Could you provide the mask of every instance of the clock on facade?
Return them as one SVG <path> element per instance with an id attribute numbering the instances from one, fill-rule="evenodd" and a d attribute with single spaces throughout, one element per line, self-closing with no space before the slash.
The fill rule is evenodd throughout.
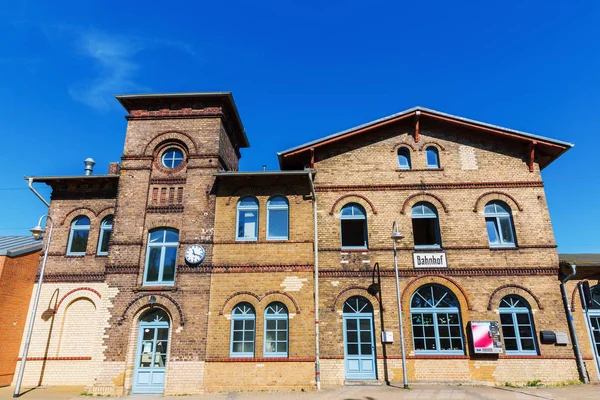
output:
<path id="1" fill-rule="evenodd" d="M 193 244 L 188 247 L 185 252 L 185 260 L 190 264 L 196 265 L 202 262 L 205 257 L 206 253 L 205 249 L 201 245 L 197 244 Z"/>

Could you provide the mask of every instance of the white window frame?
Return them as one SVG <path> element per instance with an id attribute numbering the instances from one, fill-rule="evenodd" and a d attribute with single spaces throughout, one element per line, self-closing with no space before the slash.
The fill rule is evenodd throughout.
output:
<path id="1" fill-rule="evenodd" d="M 114 221 L 114 217 L 113 215 L 109 215 L 104 218 L 101 223 L 97 248 L 97 255 L 108 255 L 108 248 L 106 251 L 102 251 L 101 248 L 104 237 L 107 233 L 107 231 L 111 232 L 112 233 Z M 109 223 L 108 224 L 109 217 L 111 222 Z"/>
<path id="2" fill-rule="evenodd" d="M 499 307 L 499 315 L 510 315 L 512 319 L 512 326 L 515 333 L 515 337 L 510 339 L 516 339 L 518 350 L 507 350 L 504 335 L 502 335 L 505 348 L 505 353 L 508 355 L 538 355 L 538 347 L 536 337 L 536 333 L 533 320 L 533 314 L 530 309 L 528 303 L 521 296 L 511 295 L 503 297 L 500 301 L 500 306 L 504 300 L 508 307 Z M 531 339 L 533 342 L 534 350 L 522 350 L 521 336 L 519 330 L 519 325 L 526 325 L 524 324 L 519 324 L 517 318 L 517 314 L 527 314 L 529 321 L 529 327 L 532 333 L 532 337 L 527 337 L 524 339 Z M 521 302 L 526 306 L 517 306 L 514 302 L 509 303 L 506 299 L 510 297 L 516 298 L 517 301 Z M 500 320 L 500 324 L 502 332 L 504 324 Z"/>
<path id="3" fill-rule="evenodd" d="M 165 281 L 162 279 L 164 272 L 164 266 L 166 250 L 168 248 L 176 248 L 176 253 L 175 258 L 177 261 L 177 251 L 179 246 L 179 242 L 166 242 L 166 235 L 168 230 L 176 232 L 179 238 L 179 231 L 173 228 L 165 227 L 154 229 L 148 233 L 148 238 L 146 256 L 143 280 L 143 286 L 174 286 L 174 284 L 177 267 L 176 262 L 175 264 L 173 274 L 173 281 Z M 158 276 L 159 278 L 157 281 L 147 282 L 149 256 L 152 248 L 161 248 Z M 151 234 L 158 231 L 163 231 L 163 242 L 150 243 L 150 238 Z"/>
<path id="4" fill-rule="evenodd" d="M 238 200 L 236 211 L 236 224 L 235 229 L 236 241 L 257 241 L 259 232 L 259 217 L 260 219 L 259 203 L 257 198 L 253 196 L 244 196 Z M 252 237 L 240 237 L 239 232 L 240 212 L 244 211 L 256 211 L 256 222 L 254 236 Z M 255 204 L 251 206 L 245 205 L 241 205 L 242 200 L 249 198 L 254 199 Z"/>
<path id="5" fill-rule="evenodd" d="M 440 249 L 442 244 L 441 235 L 441 229 L 440 225 L 439 216 L 437 209 L 434 205 L 428 202 L 422 201 L 415 204 L 411 209 L 411 225 L 413 219 L 435 219 L 435 230 L 436 239 L 437 243 L 430 245 L 419 245 L 415 244 L 414 247 L 416 249 Z M 413 210 L 418 206 L 423 206 L 425 205 L 433 210 L 434 216 L 432 216 L 429 214 L 413 214 Z M 414 234 L 414 224 L 413 227 L 413 242 L 415 237 Z"/>
<path id="6" fill-rule="evenodd" d="M 67 255 L 72 256 L 78 256 L 85 255 L 87 250 L 87 246 L 89 242 L 89 238 L 91 226 L 91 219 L 85 215 L 79 215 L 73 219 L 70 229 L 67 251 Z M 74 233 L 75 230 L 88 230 L 88 236 L 86 242 L 86 249 L 82 252 L 75 252 L 71 251 Z M 90 223 L 87 225 L 76 225 L 76 222 L 81 218 L 87 218 Z"/>
<path id="7" fill-rule="evenodd" d="M 398 167 L 399 169 L 408 170 L 412 169 L 411 157 L 411 153 L 409 149 L 406 147 L 399 147 L 396 153 L 397 155 L 397 161 Z M 402 155 L 406 156 L 408 166 L 404 166 L 400 164 L 400 153 L 405 153 Z"/>
<path id="8" fill-rule="evenodd" d="M 174 169 L 179 167 L 185 160 L 185 153 L 180 148 L 176 147 L 168 147 L 163 153 L 161 157 L 161 162 L 164 167 L 168 169 Z M 165 160 L 166 154 L 172 151 L 179 151 L 181 154 L 181 158 L 177 157 L 176 158 L 174 154 L 169 160 L 171 165 L 170 166 L 166 164 Z M 178 165 L 174 166 L 175 161 L 179 161 L 180 159 L 181 161 Z"/>
<path id="9" fill-rule="evenodd" d="M 289 201 L 285 196 L 281 195 L 277 195 L 271 197 L 267 202 L 267 219 L 266 223 L 267 225 L 267 229 L 266 240 L 289 240 L 289 224 L 290 220 L 289 211 Z M 279 211 L 284 210 L 286 211 L 287 223 L 287 231 L 285 236 L 275 236 L 270 234 L 270 228 L 271 230 L 270 221 L 270 212 L 275 210 Z M 279 198 L 284 199 L 286 204 L 284 205 L 278 205 L 272 204 L 272 200 Z M 257 215 L 258 218 L 258 212 Z"/>
<path id="10" fill-rule="evenodd" d="M 517 247 L 516 233 L 515 230 L 511 210 L 507 203 L 500 201 L 494 200 L 487 203 L 484 207 L 484 216 L 486 232 L 488 239 L 489 246 L 496 248 L 512 248 Z M 511 230 L 513 238 L 513 242 L 505 242 L 501 226 L 501 221 L 503 220 L 507 221 Z M 496 243 L 492 242 L 487 228 L 488 219 L 494 223 L 499 241 Z M 490 212 L 486 211 L 486 208 L 490 205 L 495 205 L 495 212 Z M 498 211 L 499 207 L 502 211 Z"/>
<path id="11" fill-rule="evenodd" d="M 357 203 L 347 203 L 341 208 L 340 213 L 340 243 L 341 249 L 368 249 L 368 225 L 367 214 L 365 208 L 361 205 Z M 343 235 L 342 224 L 344 220 L 360 220 L 364 221 L 364 225 L 363 229 L 364 231 L 363 235 L 364 239 L 364 245 L 360 246 L 343 246 Z M 364 215 L 355 215 L 354 213 L 351 215 L 343 215 L 342 213 L 344 209 L 351 206 L 355 206 L 363 211 Z"/>
<path id="12" fill-rule="evenodd" d="M 289 353 L 289 313 L 287 307 L 282 302 L 272 302 L 265 308 L 264 319 L 264 346 L 263 353 L 264 357 L 287 358 Z M 286 352 L 267 352 L 267 321 L 275 321 L 276 325 L 280 320 L 286 320 L 286 325 L 285 332 Z M 274 331 L 276 336 L 274 341 L 276 344 L 283 341 L 277 338 L 277 334 L 283 331 L 276 327 Z M 267 313 L 269 309 L 273 310 L 272 314 Z M 280 309 L 276 309 L 273 307 L 280 307 Z M 270 329 L 268 330 L 272 331 L 274 330 Z"/>
<path id="13" fill-rule="evenodd" d="M 230 351 L 230 358 L 254 358 L 256 346 L 256 312 L 254 307 L 249 303 L 243 302 L 237 304 L 233 309 L 231 314 Z M 242 332 L 242 349 L 247 341 L 244 340 L 245 332 L 250 330 L 245 330 L 245 322 L 250 320 L 254 322 L 252 346 L 252 352 L 233 352 L 234 336 L 234 329 L 235 321 L 244 321 Z M 241 313 L 236 313 L 236 309 L 240 308 Z M 249 307 L 242 311 L 241 306 Z"/>
<path id="14" fill-rule="evenodd" d="M 439 169 L 440 167 L 440 161 L 439 150 L 434 146 L 429 146 L 425 149 L 426 151 L 426 162 L 427 168 L 434 169 Z M 430 151 L 434 153 L 436 157 L 436 164 L 430 164 L 429 161 L 429 153 Z"/>

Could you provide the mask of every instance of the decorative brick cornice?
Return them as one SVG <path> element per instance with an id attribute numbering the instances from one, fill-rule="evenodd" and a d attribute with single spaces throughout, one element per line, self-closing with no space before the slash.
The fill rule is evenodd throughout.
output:
<path id="1" fill-rule="evenodd" d="M 540 302 L 539 298 L 530 290 L 522 285 L 514 284 L 507 284 L 499 287 L 495 289 L 489 297 L 487 309 L 492 311 L 492 306 L 495 301 L 495 297 L 498 292 L 504 289 L 513 288 L 521 290 L 526 292 L 530 296 L 534 299 L 539 309 L 543 310 L 544 308 Z"/>
<path id="2" fill-rule="evenodd" d="M 182 213 L 184 210 L 184 206 L 181 204 L 173 204 L 175 205 L 159 206 L 150 206 L 146 208 L 147 213 Z"/>
<path id="3" fill-rule="evenodd" d="M 26 360 L 29 361 L 87 361 L 92 360 L 92 356 L 74 356 L 72 357 L 27 357 Z M 22 357 L 18 357 L 16 361 L 22 361 Z"/>
<path id="4" fill-rule="evenodd" d="M 405 214 L 407 206 L 413 202 L 413 199 L 417 198 L 417 202 L 421 201 L 425 201 L 433 199 L 436 200 L 433 202 L 442 207 L 445 213 L 448 213 L 448 209 L 445 203 L 437 196 L 433 194 L 429 193 L 417 193 L 407 197 L 404 202 L 401 209 L 401 214 Z"/>
<path id="5" fill-rule="evenodd" d="M 77 288 L 72 290 L 68 292 L 61 298 L 56 306 L 54 311 L 57 312 L 65 298 L 71 294 L 80 291 L 89 291 L 95 294 L 100 298 L 102 297 L 100 293 L 96 290 L 92 288 L 86 287 L 80 287 L 82 288 Z"/>
<path id="6" fill-rule="evenodd" d="M 442 246 L 438 251 L 451 250 L 456 250 L 460 251 L 465 250 L 485 250 L 497 252 L 498 251 L 512 251 L 528 249 L 552 249 L 557 248 L 557 244 L 534 244 L 530 245 L 520 245 L 516 247 L 492 247 L 483 245 L 479 246 Z M 340 247 L 331 247 L 333 248 L 324 247 L 319 249 L 319 252 L 374 252 L 393 251 L 393 247 L 372 247 L 365 249 L 343 249 Z M 413 247 L 396 248 L 398 252 L 412 251 L 423 250 L 421 249 L 417 249 Z"/>
<path id="7" fill-rule="evenodd" d="M 435 172 L 444 171 L 444 170 L 443 166 L 439 168 L 413 168 L 407 169 L 409 168 L 403 169 L 397 168 L 396 167 L 395 172 L 402 172 L 400 173 L 409 172 Z"/>
<path id="8" fill-rule="evenodd" d="M 146 160 L 150 161 L 153 160 L 153 156 L 140 154 L 141 155 L 122 155 L 121 158 L 122 161 L 139 161 Z"/>
<path id="9" fill-rule="evenodd" d="M 204 361 L 209 362 L 249 362 L 253 363 L 260 362 L 258 363 L 273 362 L 314 362 L 316 358 L 292 358 L 274 357 L 272 358 L 268 357 L 264 357 L 262 358 L 209 358 Z"/>
<path id="10" fill-rule="evenodd" d="M 44 282 L 60 283 L 65 282 L 75 282 L 79 283 L 88 282 L 103 282 L 105 279 L 105 273 L 83 273 L 77 274 L 57 273 L 52 274 L 44 274 Z M 35 283 L 39 282 L 39 275 L 36 275 Z"/>
<path id="11" fill-rule="evenodd" d="M 131 246 L 140 246 L 144 243 L 141 240 L 137 241 L 123 241 L 111 240 L 110 243 L 111 247 L 112 245 Z"/>
<path id="12" fill-rule="evenodd" d="M 535 267 L 521 268 L 517 267 L 509 268 L 498 268 L 490 267 L 488 268 L 449 268 L 445 269 L 437 268 L 403 269 L 399 269 L 399 276 L 408 277 L 423 276 L 432 274 L 450 276 L 536 276 L 540 275 L 547 276 L 556 276 L 558 273 L 558 268 L 552 267 Z M 362 271 L 358 270 L 320 269 L 319 272 L 319 277 L 371 277 L 372 273 L 371 269 Z M 382 277 L 395 277 L 394 269 L 382 269 L 380 272 Z"/>
<path id="13" fill-rule="evenodd" d="M 507 193 L 498 191 L 491 191 L 483 194 L 479 196 L 475 203 L 473 210 L 475 213 L 479 210 L 480 204 L 485 198 L 491 197 L 496 200 L 498 197 L 503 200 L 502 197 L 506 197 L 511 201 L 513 206 L 516 206 L 519 211 L 523 211 L 522 207 L 517 201 L 514 197 Z"/>
<path id="14" fill-rule="evenodd" d="M 294 243 L 298 244 L 309 243 L 313 244 L 313 240 L 271 240 L 259 239 L 261 240 L 253 241 L 244 240 L 238 241 L 222 241 L 214 242 L 215 245 L 246 245 L 267 244 L 271 244 Z"/>
<path id="15" fill-rule="evenodd" d="M 105 269 L 105 273 L 108 274 L 136 274 L 139 272 L 139 268 L 141 268 L 137 265 L 106 265 Z"/>
<path id="16" fill-rule="evenodd" d="M 275 290 L 271 291 L 267 291 L 261 296 L 249 291 L 239 291 L 234 293 L 227 297 L 218 315 L 223 315 L 226 307 L 229 302 L 237 297 L 242 296 L 250 296 L 254 298 L 259 303 L 263 301 L 266 298 L 273 295 L 279 295 L 283 296 L 289 300 L 293 304 L 296 314 L 300 314 L 301 310 L 297 302 L 291 295 L 284 291 Z"/>
<path id="17" fill-rule="evenodd" d="M 151 167 L 130 167 L 122 166 L 121 169 L 121 171 L 125 171 L 132 170 L 130 171 L 147 170 L 151 170 Z"/>
<path id="18" fill-rule="evenodd" d="M 195 267 L 184 265 L 177 265 L 177 273 L 253 273 L 276 272 L 313 272 L 313 264 L 285 264 L 273 265 L 269 264 L 251 265 L 212 265 L 208 264 Z"/>
<path id="19" fill-rule="evenodd" d="M 393 153 L 397 153 L 399 149 L 403 147 L 412 149 L 415 153 L 417 151 L 417 147 L 415 144 L 405 141 L 401 142 L 397 142 L 393 147 L 391 151 Z"/>
<path id="20" fill-rule="evenodd" d="M 350 193 L 351 194 L 346 194 L 338 198 L 333 204 L 330 211 L 329 212 L 330 215 L 333 215 L 336 207 L 341 201 L 348 198 L 355 197 L 359 198 L 365 201 L 370 207 L 373 214 L 377 214 L 377 212 L 373 204 L 369 199 L 362 195 L 358 194 L 354 194 Z"/>
<path id="21" fill-rule="evenodd" d="M 130 312 L 128 311 L 137 303 L 138 307 L 136 307 L 137 310 L 152 307 L 166 307 L 168 312 L 171 313 L 171 310 L 168 309 L 169 306 L 174 306 L 179 316 L 179 322 L 182 327 L 185 323 L 185 321 L 182 309 L 179 303 L 167 294 L 153 292 L 152 295 L 159 298 L 159 301 L 153 304 L 148 304 L 148 302 L 143 300 L 150 296 L 146 293 L 141 295 L 130 301 L 121 315 L 118 319 L 117 322 L 118 325 L 122 325 L 127 318 Z"/>
<path id="22" fill-rule="evenodd" d="M 186 184 L 186 178 L 184 177 L 180 177 L 178 178 L 153 178 L 150 180 L 150 184 L 178 184 L 176 185 Z"/>
<path id="23" fill-rule="evenodd" d="M 534 187 L 544 187 L 543 181 L 510 181 L 508 182 L 468 182 L 446 183 L 430 183 L 408 184 L 382 184 L 360 185 L 320 185 L 315 187 L 315 191 L 321 192 L 356 191 L 382 191 L 405 190 L 436 190 L 459 189 L 499 188 L 511 188 Z"/>
<path id="24" fill-rule="evenodd" d="M 438 148 L 438 150 L 445 151 L 445 147 L 439 143 L 438 142 L 429 140 L 422 143 L 419 148 L 420 151 L 424 150 L 426 147 L 433 146 Z"/>

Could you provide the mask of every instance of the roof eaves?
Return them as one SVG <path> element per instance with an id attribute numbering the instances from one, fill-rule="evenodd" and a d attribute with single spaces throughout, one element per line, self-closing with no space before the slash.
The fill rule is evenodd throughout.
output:
<path id="1" fill-rule="evenodd" d="M 25 176 L 23 180 L 27 180 L 31 179 L 35 182 L 43 182 L 55 180 L 70 180 L 93 179 L 110 179 L 114 178 L 115 179 L 120 177 L 120 175 L 114 174 L 104 174 L 100 175 L 92 175 L 70 176 Z"/>
<path id="2" fill-rule="evenodd" d="M 245 172 L 231 171 L 220 171 L 213 174 L 213 176 L 220 177 L 239 177 L 262 176 L 284 176 L 305 175 L 314 174 L 317 172 L 313 170 L 291 170 L 289 171 L 249 171 Z"/>

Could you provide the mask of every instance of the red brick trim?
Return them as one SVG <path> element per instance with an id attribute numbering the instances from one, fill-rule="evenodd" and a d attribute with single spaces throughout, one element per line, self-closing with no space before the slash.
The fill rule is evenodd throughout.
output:
<path id="1" fill-rule="evenodd" d="M 129 171 L 127 170 L 136 171 L 150 170 L 153 168 L 149 167 L 130 167 L 122 166 L 121 169 L 121 171 Z"/>
<path id="2" fill-rule="evenodd" d="M 473 212 L 478 212 L 481 203 L 483 199 L 491 195 L 499 195 L 504 196 L 508 198 L 512 201 L 514 207 L 515 206 L 519 211 L 523 211 L 522 207 L 517 201 L 514 197 L 507 193 L 498 191 L 491 191 L 485 193 L 478 197 L 478 198 L 475 203 L 473 210 Z"/>
<path id="3" fill-rule="evenodd" d="M 507 284 L 499 287 L 495 289 L 489 297 L 487 309 L 490 310 L 492 309 L 492 305 L 495 301 L 494 297 L 495 297 L 498 292 L 504 289 L 509 288 L 516 288 L 524 291 L 528 293 L 536 302 L 539 309 L 543 310 L 544 308 L 540 302 L 539 298 L 530 290 L 522 285 L 514 284 Z"/>
<path id="4" fill-rule="evenodd" d="M 177 178 L 154 178 L 150 179 L 150 184 L 186 184 L 187 179 L 184 176 L 183 178 L 179 177 Z"/>
<path id="5" fill-rule="evenodd" d="M 184 206 L 181 204 L 173 204 L 175 205 L 159 206 L 148 206 L 146 209 L 147 213 L 182 213 L 184 210 Z"/>
<path id="6" fill-rule="evenodd" d="M 104 273 L 96 273 L 76 274 L 72 274 L 59 273 L 55 274 L 44 274 L 44 283 L 49 282 L 55 283 L 66 282 L 77 283 L 100 282 L 104 282 L 105 278 Z M 36 275 L 35 283 L 39 283 L 39 275 Z"/>
<path id="7" fill-rule="evenodd" d="M 113 211 L 107 214 L 108 215 L 114 214 L 115 207 L 113 206 L 109 206 L 107 207 L 106 207 L 97 212 L 96 215 L 97 217 L 101 215 L 107 211 L 109 210 Z M 105 217 L 104 215 L 103 218 Z"/>
<path id="8" fill-rule="evenodd" d="M 466 355 L 407 355 L 406 358 L 409 359 L 429 359 L 434 360 L 455 359 L 469 359 L 470 357 Z M 401 356 L 389 356 L 386 358 L 401 358 Z"/>
<path id="9" fill-rule="evenodd" d="M 344 356 L 342 355 L 322 355 L 321 354 L 320 359 L 344 359 Z"/>
<path id="10" fill-rule="evenodd" d="M 276 358 L 266 358 L 211 358 L 204 360 L 207 362 L 253 362 L 251 363 L 260 362 L 260 363 L 267 362 L 314 362 L 316 358 L 284 358 L 280 357 Z"/>
<path id="11" fill-rule="evenodd" d="M 139 306 L 137 309 L 138 311 L 146 308 L 155 307 L 160 307 L 164 309 L 170 314 L 170 310 L 168 309 L 166 304 L 161 303 L 157 302 L 152 305 L 146 301 L 142 302 L 139 300 L 146 299 L 151 295 L 160 299 L 160 298 L 164 299 L 171 305 L 175 307 L 179 315 L 179 322 L 181 326 L 185 325 L 185 321 L 182 309 L 178 302 L 168 295 L 160 293 L 153 293 L 149 294 L 147 293 L 139 296 L 129 302 L 124 311 L 121 315 L 117 320 L 117 325 L 122 325 L 125 320 L 127 319 L 129 311 L 137 302 Z"/>
<path id="12" fill-rule="evenodd" d="M 142 154 L 146 155 L 150 155 L 149 150 L 150 146 L 155 146 L 155 149 L 152 155 L 156 159 L 156 149 L 160 147 L 161 149 L 164 148 L 164 145 L 172 144 L 174 141 L 178 141 L 185 146 L 185 150 L 186 156 L 189 154 L 196 154 L 198 151 L 198 147 L 192 136 L 187 133 L 179 131 L 173 130 L 168 130 L 159 133 L 153 136 L 147 143 Z M 188 149 L 186 143 L 182 140 L 177 139 L 172 136 L 163 140 L 159 140 L 160 136 L 174 134 L 181 135 L 187 138 L 191 143 L 195 147 L 192 149 Z"/>
<path id="13" fill-rule="evenodd" d="M 339 302 L 340 298 L 345 298 L 344 294 L 349 291 L 356 290 L 364 291 L 365 296 L 363 296 L 373 303 L 373 302 L 370 300 L 375 299 L 375 304 L 379 305 L 378 304 L 378 302 L 376 298 L 369 293 L 368 292 L 367 288 L 363 286 L 354 285 L 345 288 L 338 293 L 335 297 L 332 304 L 331 311 L 336 311 L 338 300 Z M 369 270 L 369 277 L 372 274 Z"/>
<path id="14" fill-rule="evenodd" d="M 93 288 L 85 287 L 80 287 L 82 288 L 77 288 L 70 291 L 65 294 L 59 301 L 55 308 L 55 312 L 57 312 L 60 307 L 60 306 L 65 299 L 66 297 L 75 292 L 84 290 L 93 292 L 95 294 L 100 298 L 102 297 L 100 293 L 94 289 Z"/>
<path id="15" fill-rule="evenodd" d="M 437 147 L 439 151 L 445 151 L 445 147 L 439 143 L 435 141 L 431 141 L 431 140 L 422 143 L 419 148 L 420 151 L 424 150 L 426 147 L 433 146 Z"/>
<path id="16" fill-rule="evenodd" d="M 122 161 L 136 161 L 147 160 L 151 160 L 154 158 L 150 155 L 122 155 L 121 158 Z"/>
<path id="17" fill-rule="evenodd" d="M 348 198 L 349 197 L 357 197 L 363 200 L 368 203 L 373 213 L 373 214 L 377 214 L 377 212 L 373 204 L 369 199 L 362 195 L 358 194 L 347 194 L 338 198 L 333 204 L 330 211 L 329 212 L 330 215 L 333 215 L 336 207 L 338 203 L 339 203 L 344 199 Z"/>
<path id="18" fill-rule="evenodd" d="M 261 240 L 253 241 L 244 240 L 242 241 L 222 241 L 212 242 L 213 244 L 218 245 L 245 245 L 268 244 L 297 243 L 313 243 L 313 240 L 273 240 L 259 239 Z M 192 243 L 197 243 L 197 241 L 193 241 Z"/>
<path id="19" fill-rule="evenodd" d="M 395 172 L 402 172 L 400 173 L 409 172 L 417 172 L 440 171 L 444 171 L 444 168 L 442 167 L 438 168 L 419 168 L 403 169 L 397 168 L 396 167 Z"/>
<path id="20" fill-rule="evenodd" d="M 557 248 L 557 245 L 553 244 L 539 244 L 537 245 L 520 245 L 516 247 L 498 247 L 498 248 L 487 246 L 444 246 L 439 250 L 477 250 L 500 251 L 512 251 L 524 249 L 534 249 Z M 389 251 L 393 251 L 393 247 L 371 247 L 367 249 L 362 249 L 358 250 L 354 249 L 343 249 L 340 247 L 336 247 L 330 248 L 324 247 L 319 249 L 320 252 L 364 252 L 369 251 L 374 252 Z M 403 247 L 396 250 L 400 252 L 405 251 L 412 251 L 417 250 L 413 247 Z"/>
<path id="21" fill-rule="evenodd" d="M 91 228 L 92 222 L 92 218 L 97 216 L 98 214 L 91 208 L 85 206 L 81 206 L 74 209 L 73 209 L 68 213 L 66 215 L 62 220 L 60 224 L 60 225 L 64 225 L 67 220 L 69 220 L 69 224 L 71 223 L 73 219 L 80 215 L 85 215 L 83 216 L 91 217 L 90 220 L 90 230 Z M 90 215 L 84 212 L 80 211 L 85 210 L 92 214 Z"/>
<path id="22" fill-rule="evenodd" d="M 76 356 L 72 357 L 27 357 L 26 361 L 87 361 L 92 360 L 92 356 Z M 18 357 L 16 361 L 22 361 L 22 357 Z"/>
<path id="23" fill-rule="evenodd" d="M 254 187 L 247 185 L 236 187 L 232 193 L 228 197 L 226 203 L 227 206 L 231 205 L 231 203 L 234 197 L 240 199 L 247 196 L 255 197 L 259 203 L 259 209 L 261 202 L 256 195 L 252 194 L 248 194 L 253 191 Z M 279 189 L 283 188 L 283 191 L 279 190 L 278 192 L 275 190 L 269 197 L 266 201 L 268 202 L 269 199 L 277 195 L 281 195 L 287 199 L 289 196 L 293 196 L 296 204 L 300 204 L 300 196 L 293 186 L 287 185 L 279 185 Z M 277 189 L 278 189 L 277 185 L 274 185 L 273 189 Z M 285 193 L 292 193 L 289 195 L 283 194 Z"/>
<path id="24" fill-rule="evenodd" d="M 409 184 L 382 184 L 360 185 L 322 185 L 315 187 L 315 191 L 320 192 L 355 191 L 379 191 L 402 190 L 420 190 L 424 191 L 429 190 L 464 189 L 495 188 L 511 188 L 534 187 L 544 187 L 543 181 L 513 181 L 511 182 L 470 182 L 448 183 L 431 183 Z"/>
<path id="25" fill-rule="evenodd" d="M 291 301 L 295 308 L 295 313 L 300 315 L 301 311 L 297 302 L 291 295 L 286 292 L 276 290 L 272 291 L 267 291 L 264 295 L 260 296 L 252 292 L 248 291 L 240 291 L 236 292 L 229 296 L 225 301 L 218 315 L 223 315 L 226 307 L 229 302 L 236 297 L 244 295 L 248 295 L 254 297 L 258 303 L 262 302 L 266 297 L 273 295 L 283 295 Z"/>
<path id="26" fill-rule="evenodd" d="M 165 174 L 170 175 L 175 174 L 184 170 L 188 164 L 190 152 L 187 145 L 183 141 L 176 139 L 167 139 L 157 146 L 153 154 L 153 165 L 155 169 Z M 166 167 L 162 164 L 162 156 L 164 152 L 168 149 L 174 147 L 182 151 L 184 158 L 181 164 L 176 167 L 171 169 Z"/>
<path id="27" fill-rule="evenodd" d="M 409 292 L 409 290 L 412 286 L 431 283 L 429 278 L 441 279 L 450 283 L 459 291 L 466 303 L 468 311 L 473 309 L 472 304 L 466 290 L 459 283 L 445 275 L 441 274 L 430 273 L 422 276 L 417 277 L 409 281 L 402 292 L 401 298 L 404 304 L 408 304 L 405 302 L 407 301 L 406 297 Z M 447 286 L 447 288 L 454 292 L 453 288 Z M 425 279 L 428 282 L 420 282 Z M 410 293 L 414 293 L 413 289 Z M 457 300 L 460 302 L 460 299 Z"/>
<path id="28" fill-rule="evenodd" d="M 490 268 L 457 268 L 439 269 L 435 268 L 419 269 L 399 269 L 399 276 L 406 277 L 418 277 L 433 274 L 445 276 L 557 276 L 558 272 L 558 268 L 551 267 L 513 268 Z M 372 272 L 370 271 L 327 269 L 319 269 L 319 277 L 372 277 Z M 394 277 L 394 269 L 389 269 L 385 270 L 381 269 L 381 277 Z"/>
<path id="29" fill-rule="evenodd" d="M 412 204 L 412 200 L 415 198 L 421 197 L 423 198 L 418 200 L 420 201 L 425 201 L 426 197 L 430 197 L 436 200 L 442 207 L 445 213 L 448 213 L 448 209 L 444 202 L 437 196 L 433 194 L 429 193 L 418 193 L 407 197 L 404 202 L 401 209 L 401 214 L 405 214 L 406 213 L 406 209 L 409 204 Z"/>
<path id="30" fill-rule="evenodd" d="M 144 243 L 141 240 L 139 241 L 111 241 L 110 244 L 113 245 L 124 245 L 122 246 L 136 245 L 140 246 Z"/>
<path id="31" fill-rule="evenodd" d="M 124 266 L 112 265 L 107 265 L 105 268 L 105 273 L 108 274 L 138 274 L 140 266 L 136 265 L 128 265 Z"/>
<path id="32" fill-rule="evenodd" d="M 393 153 L 397 153 L 399 148 L 403 147 L 407 147 L 411 149 L 415 152 L 417 151 L 417 149 L 416 145 L 409 142 L 404 142 L 399 142 L 395 144 L 391 151 Z"/>

